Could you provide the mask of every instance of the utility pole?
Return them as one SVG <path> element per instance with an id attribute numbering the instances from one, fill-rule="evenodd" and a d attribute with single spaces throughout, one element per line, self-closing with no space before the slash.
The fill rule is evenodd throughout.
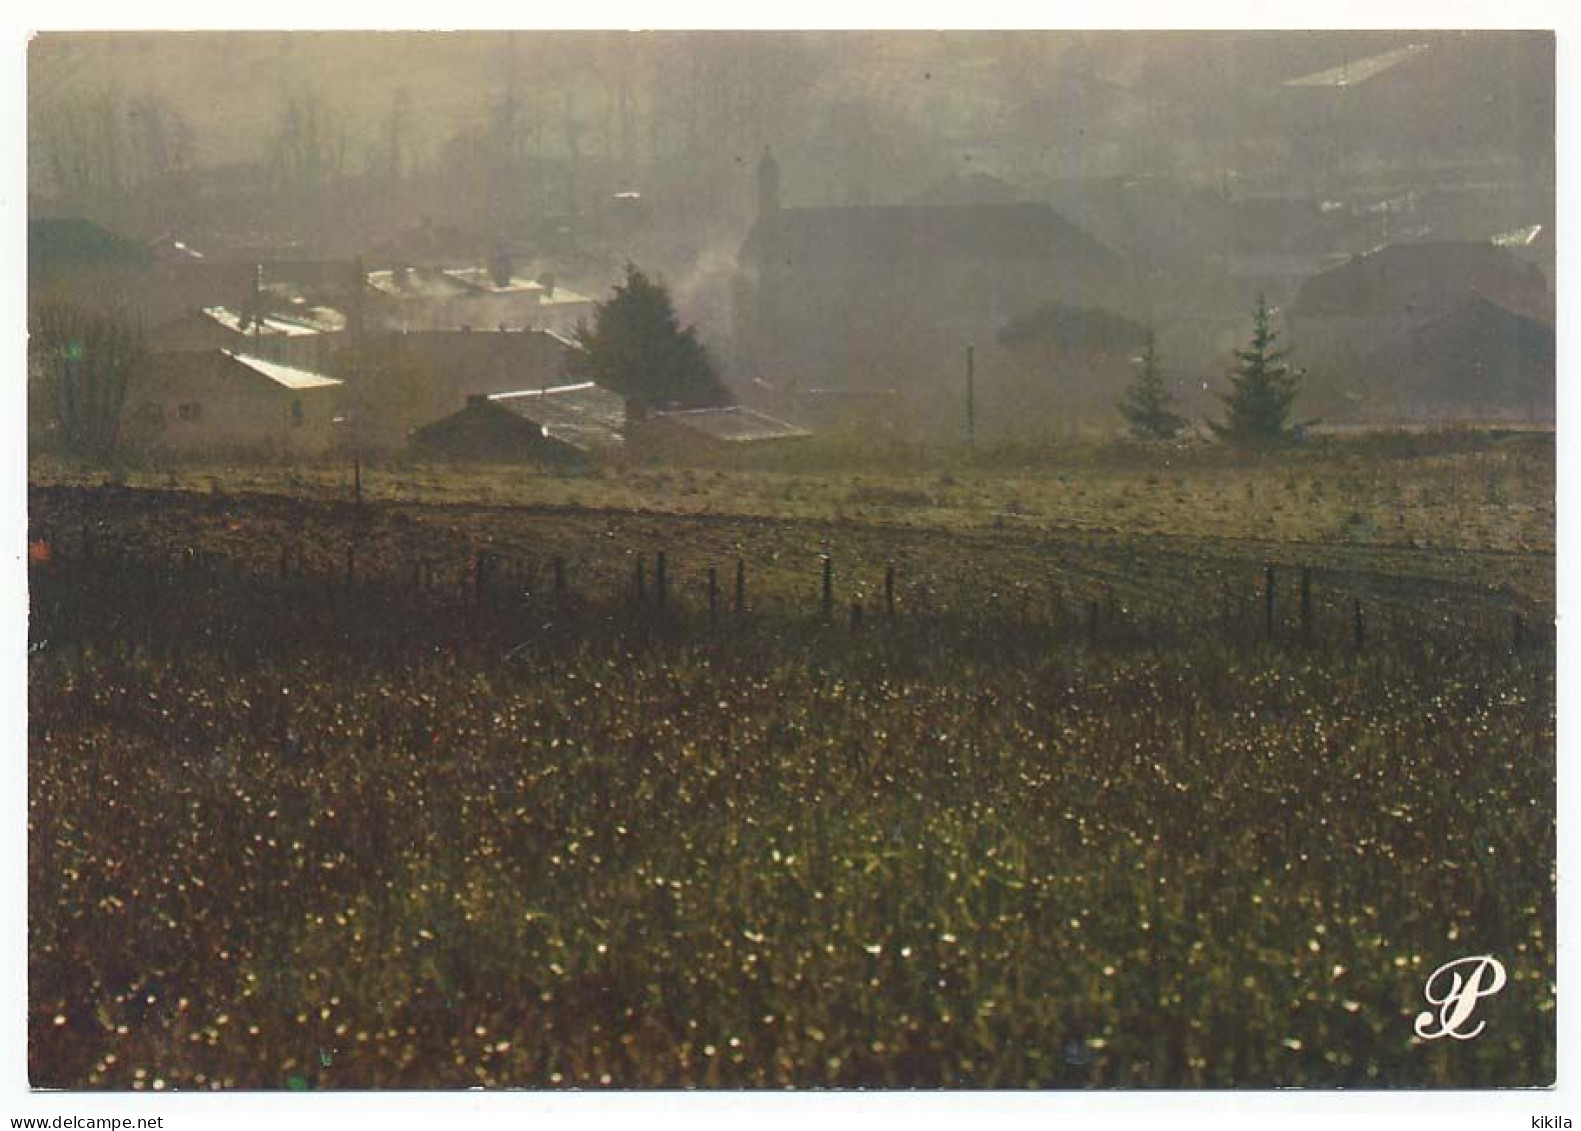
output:
<path id="1" fill-rule="evenodd" d="M 966 353 L 966 419 L 968 446 L 970 454 L 975 452 L 975 414 L 974 391 L 974 350 L 972 346 L 968 345 Z"/>

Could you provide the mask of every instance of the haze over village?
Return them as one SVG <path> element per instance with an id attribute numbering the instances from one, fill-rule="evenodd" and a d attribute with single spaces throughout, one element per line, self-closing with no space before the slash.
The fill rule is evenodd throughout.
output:
<path id="1" fill-rule="evenodd" d="M 1551 426 L 1554 416 L 1553 38 L 1525 33 L 598 33 L 210 33 L 40 34 L 29 48 L 29 272 L 32 301 L 106 310 L 138 328 L 145 357 L 118 414 L 116 444 L 136 451 L 399 452 L 588 464 L 651 444 L 726 448 L 827 438 L 934 444 L 1106 440 L 1127 431 L 1117 404 L 1146 353 L 1186 437 L 1206 436 L 1260 300 L 1302 383 L 1287 424 L 1305 432 L 1455 425 Z M 636 388 L 577 360 L 599 305 L 635 277 L 696 334 L 718 389 Z M 36 449 L 66 440 L 46 406 L 29 415 Z"/>
<path id="2" fill-rule="evenodd" d="M 41 33 L 28 48 L 28 1074 L 40 1105 L 87 1090 L 663 1089 L 946 1089 L 1534 1089 L 1557 1079 L 1555 45 L 1553 32 L 948 32 Z"/>

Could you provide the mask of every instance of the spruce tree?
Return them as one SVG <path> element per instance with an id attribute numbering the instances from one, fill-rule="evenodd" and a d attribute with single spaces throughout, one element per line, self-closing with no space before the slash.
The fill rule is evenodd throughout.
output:
<path id="1" fill-rule="evenodd" d="M 1116 406 L 1128 423 L 1133 437 L 1140 440 L 1169 440 L 1177 436 L 1186 424 L 1185 419 L 1171 411 L 1172 398 L 1158 367 L 1153 331 L 1148 331 L 1145 336 L 1144 351 L 1138 360 L 1140 367 L 1136 379 Z"/>
<path id="2" fill-rule="evenodd" d="M 730 399 L 692 325 L 681 328 L 666 288 L 629 263 L 624 282 L 616 285 L 612 297 L 596 306 L 592 326 L 580 323 L 574 335 L 581 348 L 573 353 L 567 367 L 571 376 L 597 382 L 617 392 L 657 409 L 670 405 L 686 408 L 707 407 L 728 404 Z"/>
<path id="3" fill-rule="evenodd" d="M 1277 334 L 1271 327 L 1271 315 L 1264 297 L 1260 296 L 1254 316 L 1254 329 L 1247 348 L 1234 351 L 1238 364 L 1229 377 L 1230 389 L 1219 396 L 1228 410 L 1224 420 L 1210 425 L 1216 435 L 1227 442 L 1246 447 L 1271 446 L 1289 439 L 1291 434 L 1287 421 L 1301 382 L 1301 376 L 1284 363 L 1288 351 L 1276 348 Z"/>

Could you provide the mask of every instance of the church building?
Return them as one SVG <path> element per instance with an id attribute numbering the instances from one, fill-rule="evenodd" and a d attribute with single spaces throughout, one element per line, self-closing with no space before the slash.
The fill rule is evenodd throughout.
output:
<path id="1" fill-rule="evenodd" d="M 743 376 L 786 392 L 810 389 L 893 389 L 921 398 L 959 382 L 967 346 L 987 347 L 1010 319 L 1049 302 L 1096 308 L 1117 302 L 1123 282 L 1122 263 L 1106 247 L 1043 203 L 1011 201 L 831 207 L 784 207 L 780 198 L 780 170 L 774 157 L 766 151 L 758 168 L 757 217 L 738 255 L 734 299 L 736 358 Z"/>

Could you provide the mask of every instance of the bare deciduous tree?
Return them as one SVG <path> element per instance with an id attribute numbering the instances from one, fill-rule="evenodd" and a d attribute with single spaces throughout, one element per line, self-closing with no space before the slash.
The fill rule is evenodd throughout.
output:
<path id="1" fill-rule="evenodd" d="M 141 334 L 122 316 L 89 312 L 59 300 L 41 304 L 34 314 L 30 338 L 33 379 L 44 382 L 49 395 L 34 403 L 52 404 L 61 441 L 70 452 L 85 458 L 101 461 L 114 453 L 119 439 L 120 423 L 131 379 L 143 356 Z"/>

